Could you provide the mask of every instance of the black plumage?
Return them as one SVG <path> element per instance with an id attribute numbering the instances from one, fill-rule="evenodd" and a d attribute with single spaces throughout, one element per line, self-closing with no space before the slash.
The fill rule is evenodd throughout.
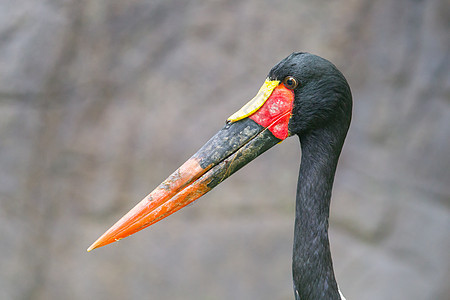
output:
<path id="1" fill-rule="evenodd" d="M 298 182 L 296 201 L 296 212 L 292 266 L 294 283 L 297 299 L 340 299 L 339 293 L 333 269 L 328 234 L 328 220 L 332 187 L 338 159 L 351 121 L 352 98 L 349 86 L 341 72 L 330 62 L 317 56 L 306 53 L 294 53 L 282 61 L 269 72 L 270 79 L 279 79 L 289 75 L 296 77 L 301 82 L 295 91 L 295 98 L 293 111 L 289 124 L 289 133 L 298 135 L 300 140 L 302 153 Z"/>

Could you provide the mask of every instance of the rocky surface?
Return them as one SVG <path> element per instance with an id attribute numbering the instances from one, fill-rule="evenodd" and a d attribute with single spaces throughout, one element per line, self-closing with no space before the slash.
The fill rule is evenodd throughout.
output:
<path id="1" fill-rule="evenodd" d="M 26 0 L 0 1 L 0 299 L 293 299 L 290 264 L 293 228 L 295 189 L 300 158 L 298 140 L 293 137 L 262 156 L 193 205 L 145 231 L 116 244 L 86 254 L 85 249 L 114 222 L 171 173 L 223 125 L 225 119 L 256 93 L 272 65 L 295 50 L 308 51 L 332 60 L 348 78 L 354 97 L 353 121 L 337 172 L 331 214 L 331 244 L 338 283 L 348 299 L 449 299 L 450 264 L 450 141 L 449 6 L 446 0 L 282 1 L 157 1 Z"/>

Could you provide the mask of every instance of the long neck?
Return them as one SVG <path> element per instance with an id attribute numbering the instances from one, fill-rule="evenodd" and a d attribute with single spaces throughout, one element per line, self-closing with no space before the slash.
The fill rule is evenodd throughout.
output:
<path id="1" fill-rule="evenodd" d="M 300 138 L 302 152 L 301 165 L 297 190 L 293 258 L 293 274 L 296 299 L 306 300 L 313 299 L 341 299 L 339 293 L 333 270 L 328 234 L 328 222 L 331 193 L 336 167 L 339 156 L 345 136 L 340 138 L 325 129 L 310 133 Z"/>

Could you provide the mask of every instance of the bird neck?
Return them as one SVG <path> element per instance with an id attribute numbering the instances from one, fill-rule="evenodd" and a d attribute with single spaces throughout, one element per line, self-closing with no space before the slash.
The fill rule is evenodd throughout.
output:
<path id="1" fill-rule="evenodd" d="M 297 299 L 305 300 L 312 299 L 341 299 L 334 274 L 328 236 L 328 223 L 331 192 L 337 163 L 342 147 L 345 135 L 340 137 L 335 130 L 320 129 L 300 137 L 302 152 L 301 165 L 297 190 L 295 227 L 293 257 L 293 269 L 294 285 Z"/>

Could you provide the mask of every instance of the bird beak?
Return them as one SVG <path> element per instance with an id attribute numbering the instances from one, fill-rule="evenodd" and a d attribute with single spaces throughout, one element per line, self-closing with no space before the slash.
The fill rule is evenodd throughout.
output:
<path id="1" fill-rule="evenodd" d="M 159 221 L 194 201 L 212 189 L 242 167 L 273 146 L 279 143 L 289 136 L 288 125 L 292 110 L 294 97 L 294 92 L 286 87 L 278 81 L 267 79 L 255 97 L 227 120 L 227 124 L 196 153 L 98 239 L 87 249 L 89 251 L 122 239 Z"/>

